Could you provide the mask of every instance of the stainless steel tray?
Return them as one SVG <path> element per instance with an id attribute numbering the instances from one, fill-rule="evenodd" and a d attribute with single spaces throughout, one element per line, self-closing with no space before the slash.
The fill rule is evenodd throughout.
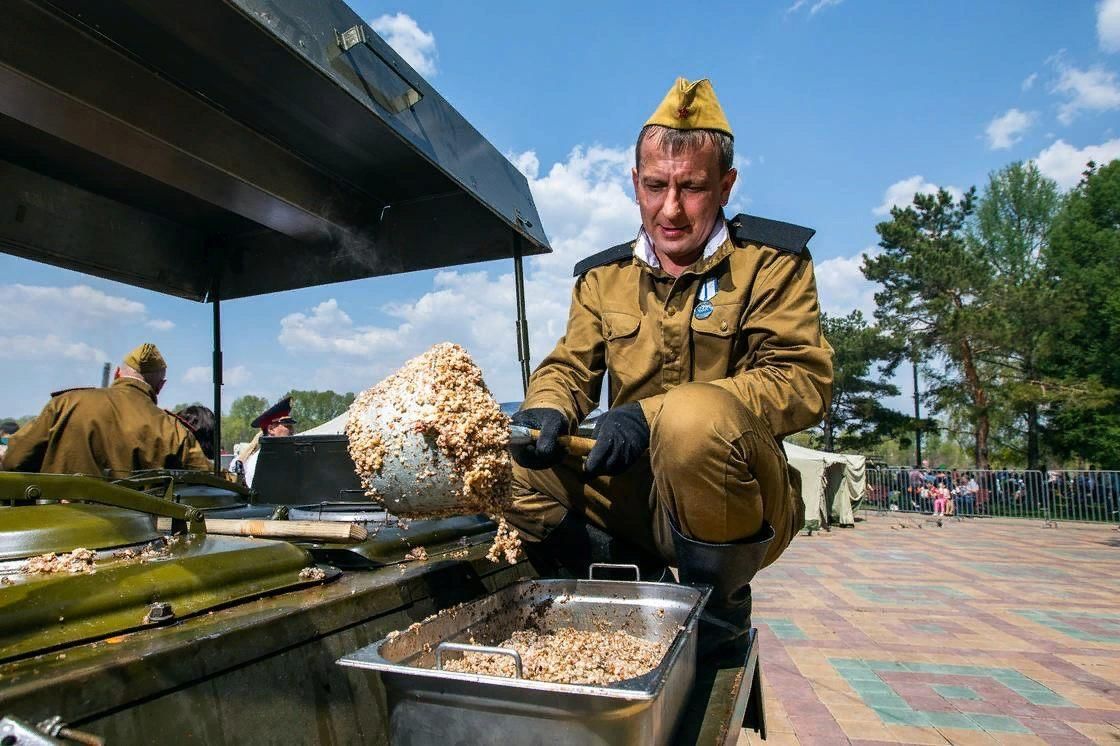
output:
<path id="1" fill-rule="evenodd" d="M 696 675 L 696 623 L 710 590 L 672 584 L 600 580 L 531 580 L 518 582 L 477 601 L 451 609 L 342 658 L 339 664 L 380 671 L 388 695 L 390 741 L 395 744 L 565 744 L 668 744 Z M 437 670 L 435 655 L 443 642 L 443 656 L 456 655 L 472 637 L 479 645 L 494 645 L 532 622 L 545 629 L 564 625 L 586 630 L 607 628 L 670 643 L 661 664 L 647 674 L 605 686 L 565 684 Z"/>

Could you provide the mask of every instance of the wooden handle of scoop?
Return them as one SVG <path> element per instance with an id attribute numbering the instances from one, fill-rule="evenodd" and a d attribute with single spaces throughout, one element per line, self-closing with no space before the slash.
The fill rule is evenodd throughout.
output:
<path id="1" fill-rule="evenodd" d="M 577 436 L 565 435 L 560 435 L 557 441 L 570 453 L 577 456 L 586 457 L 594 446 L 596 442 L 594 439 Z M 540 430 L 531 429 L 530 432 L 534 439 L 540 436 Z"/>
<path id="2" fill-rule="evenodd" d="M 363 526 L 351 523 L 320 521 L 300 521 L 253 519 L 229 519 L 205 518 L 207 534 L 249 536 L 265 538 L 300 538 L 339 542 L 359 542 L 368 538 L 368 531 Z M 171 519 L 162 517 L 157 520 L 157 529 L 161 531 L 171 530 Z"/>

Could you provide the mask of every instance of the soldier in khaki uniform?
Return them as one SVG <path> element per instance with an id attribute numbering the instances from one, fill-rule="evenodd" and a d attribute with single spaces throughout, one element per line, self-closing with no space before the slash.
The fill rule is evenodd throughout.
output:
<path id="1" fill-rule="evenodd" d="M 74 389 L 56 393 L 38 416 L 10 438 L 3 465 L 7 471 L 77 474 L 123 477 L 136 470 L 159 468 L 209 470 L 211 463 L 186 425 L 157 406 L 156 400 L 166 378 L 166 363 L 155 345 L 146 342 L 129 353 L 115 372 L 112 386 L 104 389 Z"/>
<path id="2" fill-rule="evenodd" d="M 679 79 L 639 135 L 633 180 L 643 222 L 638 238 L 579 262 L 566 334 L 533 374 L 525 401 L 513 422 L 542 430 L 536 444 L 515 448 L 514 511 L 510 519 L 520 530 L 533 561 L 582 573 L 589 562 L 630 559 L 678 566 L 681 581 L 715 586 L 700 643 L 704 650 L 740 640 L 750 624 L 750 582 L 757 570 L 775 561 L 804 523 L 799 484 L 781 449 L 781 438 L 819 423 L 829 400 L 832 380 L 831 350 L 821 334 L 813 268 L 805 245 L 814 232 L 794 225 L 741 215 L 727 221 L 722 214 L 735 180 L 731 130 L 709 82 Z M 571 432 L 598 403 L 606 375 L 610 408 L 596 423 L 596 445 L 584 465 L 567 457 L 556 436 Z"/>

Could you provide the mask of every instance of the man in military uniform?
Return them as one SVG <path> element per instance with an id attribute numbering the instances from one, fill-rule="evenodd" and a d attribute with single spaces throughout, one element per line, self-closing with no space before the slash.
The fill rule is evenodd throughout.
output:
<path id="1" fill-rule="evenodd" d="M 260 447 L 260 437 L 289 437 L 295 434 L 295 426 L 298 422 L 291 415 L 291 396 L 285 396 L 252 421 L 251 426 L 260 430 L 230 464 L 230 471 L 242 477 L 246 485 L 251 487 L 255 477 L 255 470 Z"/>
<path id="2" fill-rule="evenodd" d="M 652 558 L 677 567 L 681 581 L 714 586 L 700 642 L 706 650 L 742 640 L 750 618 L 750 582 L 756 572 L 777 559 L 804 522 L 799 482 L 783 454 L 780 438 L 818 423 L 829 401 L 832 378 L 831 350 L 821 335 L 813 268 L 805 246 L 813 230 L 741 214 L 729 221 L 722 215 L 735 181 L 732 131 L 707 79 L 692 83 L 680 78 L 639 134 L 632 177 L 643 223 L 637 239 L 579 262 L 566 334 L 533 374 L 525 401 L 513 421 L 542 431 L 537 443 L 515 449 L 514 509 L 510 519 L 520 530 L 531 558 L 582 573 L 590 561 Z M 596 423 L 597 444 L 583 465 L 567 457 L 556 436 L 570 432 L 598 404 L 605 375 L 610 408 Z"/>
<path id="3" fill-rule="evenodd" d="M 112 385 L 107 388 L 72 389 L 55 393 L 39 415 L 10 438 L 3 465 L 6 470 L 16 471 L 124 477 L 136 470 L 159 468 L 209 470 L 211 465 L 193 435 L 183 423 L 157 406 L 157 396 L 166 381 L 166 364 L 155 344 L 145 343 L 130 352 L 116 369 Z"/>

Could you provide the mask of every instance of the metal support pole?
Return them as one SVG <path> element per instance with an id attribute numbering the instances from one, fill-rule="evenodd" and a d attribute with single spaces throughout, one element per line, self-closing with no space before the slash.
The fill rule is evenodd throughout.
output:
<path id="1" fill-rule="evenodd" d="M 214 413 L 215 417 L 214 428 L 214 470 L 216 474 L 221 472 L 221 415 L 222 411 L 221 396 L 223 361 L 222 363 L 221 337 L 220 296 L 218 281 L 215 280 L 211 293 L 211 300 L 213 307 L 213 345 L 212 374 L 214 389 Z"/>
<path id="2" fill-rule="evenodd" d="M 517 317 L 516 321 L 517 349 L 521 369 L 523 388 L 523 396 L 527 393 L 529 384 L 530 370 L 529 363 L 530 357 L 528 327 L 525 306 L 524 274 L 523 270 L 522 241 L 520 236 L 515 235 L 513 251 L 515 292 Z"/>
<path id="3" fill-rule="evenodd" d="M 915 465 L 920 467 L 922 463 L 921 440 L 922 429 L 921 425 L 919 384 L 918 373 L 918 363 L 916 353 L 912 357 L 913 382 L 914 390 L 915 443 L 915 450 L 916 456 Z"/>

